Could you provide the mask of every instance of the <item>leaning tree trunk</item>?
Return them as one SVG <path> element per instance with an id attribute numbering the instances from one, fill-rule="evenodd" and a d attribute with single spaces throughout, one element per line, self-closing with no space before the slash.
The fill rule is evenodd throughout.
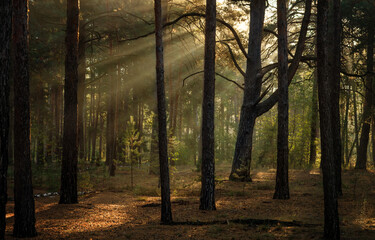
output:
<path id="1" fill-rule="evenodd" d="M 9 128 L 10 108 L 9 104 L 10 76 L 10 48 L 12 29 L 12 0 L 5 0 L 0 3 L 0 25 L 2 26 L 2 30 L 0 33 L 0 105 L 0 239 L 5 239 L 6 217 L 7 189 L 7 175 L 9 159 L 8 151 L 9 149 Z"/>
<path id="2" fill-rule="evenodd" d="M 288 100 L 288 78 L 287 74 L 288 70 L 287 27 L 287 11 L 286 0 L 277 0 L 277 7 L 278 41 L 278 87 L 279 91 L 278 108 L 278 124 L 277 147 L 277 168 L 275 192 L 273 198 L 276 199 L 289 199 L 288 169 L 288 111 L 289 107 Z"/>
<path id="3" fill-rule="evenodd" d="M 262 77 L 260 77 L 261 71 L 261 47 L 265 8 L 265 0 L 255 0 L 251 1 L 250 16 L 250 26 L 248 50 L 247 66 L 245 78 L 245 86 L 239 126 L 234 156 L 230 178 L 231 180 L 244 181 L 251 181 L 250 172 L 250 166 L 254 125 L 257 114 L 255 110 L 256 103 L 260 95 L 262 82 Z"/>
<path id="4" fill-rule="evenodd" d="M 30 102 L 28 60 L 28 1 L 18 0 L 13 0 L 13 52 L 15 57 L 13 65 L 14 81 L 14 133 L 15 137 L 14 142 L 14 200 L 15 204 L 14 211 L 14 224 L 13 235 L 16 237 L 32 237 L 36 236 L 35 221 L 35 210 L 32 183 L 31 161 L 30 154 Z"/>
<path id="5" fill-rule="evenodd" d="M 78 101 L 77 96 L 78 74 L 78 49 L 79 37 L 78 39 L 79 31 L 79 7 L 78 0 L 67 0 L 67 27 L 65 43 L 66 45 L 65 73 L 64 100 L 64 116 L 63 139 L 63 154 L 61 174 L 60 204 L 72 204 L 78 202 L 77 191 L 77 171 L 78 149 L 78 124 L 77 105 Z"/>
<path id="6" fill-rule="evenodd" d="M 367 71 L 368 73 L 366 77 L 365 86 L 365 102 L 364 104 L 362 129 L 360 137 L 360 141 L 358 149 L 356 164 L 355 169 L 366 169 L 367 157 L 367 151 L 369 139 L 369 135 L 371 120 L 371 115 L 373 100 L 373 87 L 372 89 L 373 74 L 371 74 L 373 71 L 373 66 L 374 66 L 373 62 L 374 34 L 374 26 L 370 25 L 368 31 L 368 35 L 367 58 Z"/>
<path id="7" fill-rule="evenodd" d="M 169 169 L 168 162 L 168 139 L 166 127 L 166 112 L 164 80 L 164 70 L 163 47 L 162 14 L 161 0 L 155 0 L 155 24 L 156 46 L 156 77 L 157 91 L 158 125 L 159 158 L 160 166 L 161 195 L 161 223 L 167 224 L 172 222 L 172 217 L 170 197 Z"/>
<path id="8" fill-rule="evenodd" d="M 333 46 L 328 42 L 335 40 L 330 34 L 334 20 L 329 18 L 334 14 L 328 12 L 329 10 L 334 11 L 333 7 L 329 6 L 333 1 L 318 1 L 317 26 L 317 59 L 318 83 L 319 101 L 320 123 L 322 154 L 323 181 L 324 195 L 324 235 L 325 239 L 340 239 L 340 235 L 338 209 L 336 175 L 335 147 L 334 146 L 335 142 L 334 132 L 332 128 L 332 101 L 331 94 L 333 90 L 333 84 L 330 84 L 330 78 L 335 75 L 330 67 L 333 63 L 334 58 L 329 57 L 330 46 Z"/>
<path id="9" fill-rule="evenodd" d="M 200 204 L 199 208 L 202 210 L 216 210 L 215 203 L 215 159 L 214 122 L 215 110 L 214 106 L 215 96 L 215 50 L 216 20 L 216 0 L 206 0 L 206 16 L 205 39 L 205 51 L 204 74 L 204 85 L 202 111 L 202 165 L 201 170 L 202 174 L 201 181 L 201 189 Z"/>

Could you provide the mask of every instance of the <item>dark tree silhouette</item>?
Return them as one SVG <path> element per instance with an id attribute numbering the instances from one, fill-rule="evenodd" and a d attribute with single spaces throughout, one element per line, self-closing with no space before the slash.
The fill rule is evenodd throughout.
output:
<path id="1" fill-rule="evenodd" d="M 201 173 L 202 171 L 201 183 L 200 210 L 215 210 L 215 156 L 214 152 L 215 148 L 214 133 L 214 115 L 215 107 L 214 109 L 215 93 L 215 50 L 216 20 L 216 0 L 206 0 L 206 16 L 205 39 L 205 48 L 204 71 L 204 85 L 202 111 L 202 160 Z"/>
<path id="2" fill-rule="evenodd" d="M 0 26 L 2 26 L 2 30 L 0 33 L 0 105 L 0 239 L 5 239 L 6 215 L 7 191 L 7 176 L 9 157 L 8 152 L 9 144 L 8 140 L 9 136 L 9 113 L 10 115 L 9 99 L 10 66 L 10 48 L 12 29 L 12 0 L 5 0 L 0 2 Z"/>
<path id="3" fill-rule="evenodd" d="M 79 41 L 78 37 L 79 33 L 79 7 L 78 0 L 67 0 L 67 26 L 65 43 L 66 45 L 65 73 L 64 100 L 64 118 L 63 141 L 63 154 L 61 174 L 60 204 L 72 204 L 78 202 L 77 191 L 77 169 L 78 147 L 78 132 L 77 97 L 78 71 L 78 45 Z"/>
<path id="4" fill-rule="evenodd" d="M 161 196 L 161 221 L 164 225 L 172 222 L 172 217 L 170 197 L 170 184 L 169 177 L 168 154 L 168 142 L 166 124 L 166 110 L 164 80 L 164 68 L 163 45 L 163 22 L 162 7 L 161 0 L 155 0 L 155 26 L 156 48 L 156 74 L 157 96 L 158 122 L 158 134 L 159 154 L 160 174 Z"/>
<path id="5" fill-rule="evenodd" d="M 330 3 L 331 21 L 330 19 L 329 33 L 330 41 L 328 42 L 330 51 L 329 52 L 330 68 L 329 73 L 330 73 L 329 77 L 331 86 L 331 114 L 332 120 L 331 125 L 333 133 L 335 165 L 336 187 L 336 191 L 338 195 L 342 196 L 341 171 L 341 164 L 343 163 L 340 124 L 341 126 L 340 113 L 340 77 L 341 64 L 340 60 L 341 44 L 341 18 L 340 1 L 334 0 Z"/>
<path id="6" fill-rule="evenodd" d="M 337 77 L 337 73 L 331 72 L 338 69 L 331 66 L 335 65 L 336 58 L 330 53 L 333 42 L 337 44 L 333 35 L 336 24 L 339 24 L 334 16 L 334 12 L 339 12 L 340 0 L 333 0 L 329 1 L 318 1 L 317 24 L 317 58 L 318 84 L 319 102 L 320 124 L 322 155 L 323 182 L 324 192 L 324 235 L 325 239 L 340 239 L 339 219 L 338 212 L 336 167 L 335 150 L 335 133 L 332 127 L 334 120 L 332 112 L 336 106 L 332 103 L 332 94 L 336 85 L 332 83 L 332 78 Z M 335 50 L 333 54 L 339 54 Z"/>
<path id="7" fill-rule="evenodd" d="M 273 198 L 276 199 L 289 199 L 288 170 L 288 111 L 289 107 L 288 98 L 288 60 L 287 27 L 287 15 L 286 0 L 277 0 L 277 14 L 278 36 L 278 88 L 279 92 L 278 105 L 278 124 L 277 147 L 277 170 L 275 192 Z"/>
<path id="8" fill-rule="evenodd" d="M 14 62 L 13 66 L 14 82 L 14 168 L 14 199 L 15 203 L 14 214 L 14 224 L 13 235 L 16 237 L 34 237 L 37 233 L 35 227 L 35 209 L 32 182 L 30 146 L 30 102 L 28 60 L 28 1 L 20 0 L 13 0 L 13 44 Z"/>

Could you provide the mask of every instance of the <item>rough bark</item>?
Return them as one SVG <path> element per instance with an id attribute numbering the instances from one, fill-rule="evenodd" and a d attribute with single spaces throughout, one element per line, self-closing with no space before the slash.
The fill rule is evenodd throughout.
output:
<path id="1" fill-rule="evenodd" d="M 164 70 L 163 47 L 163 36 L 162 27 L 163 21 L 162 16 L 162 7 L 161 0 L 155 0 L 155 26 L 156 48 L 156 74 L 157 96 L 158 120 L 158 130 L 159 152 L 160 171 L 161 191 L 161 222 L 164 224 L 168 224 L 172 222 L 172 217 L 170 197 L 169 170 L 168 161 L 168 139 L 166 125 L 166 110 L 164 80 Z"/>
<path id="2" fill-rule="evenodd" d="M 13 51 L 15 56 L 13 65 L 14 83 L 14 133 L 15 137 L 14 142 L 14 199 L 15 203 L 14 212 L 14 224 L 13 235 L 16 237 L 32 237 L 36 236 L 35 221 L 35 209 L 32 182 L 30 147 L 30 101 L 28 59 L 28 1 L 14 0 L 13 3 Z"/>
<path id="3" fill-rule="evenodd" d="M 328 32 L 330 40 L 328 42 L 328 46 L 331 51 L 329 51 L 329 68 L 330 66 L 329 75 L 329 79 L 331 86 L 331 116 L 332 120 L 331 125 L 333 133 L 334 140 L 334 150 L 336 178 L 336 190 L 338 195 L 341 196 L 342 194 L 341 174 L 342 154 L 341 133 L 340 126 L 340 77 L 341 64 L 340 60 L 341 52 L 341 19 L 340 0 L 333 0 L 330 4 L 330 22 Z"/>
<path id="4" fill-rule="evenodd" d="M 251 1 L 250 14 L 250 29 L 249 33 L 248 56 L 246 73 L 245 78 L 245 84 L 243 100 L 243 104 L 241 110 L 241 114 L 237 138 L 235 149 L 235 153 L 232 166 L 232 170 L 230 176 L 230 180 L 241 181 L 251 181 L 250 173 L 250 169 L 252 145 L 252 138 L 256 116 L 255 108 L 256 102 L 260 95 L 262 82 L 261 71 L 261 47 L 265 8 L 265 0 L 256 0 Z"/>
<path id="5" fill-rule="evenodd" d="M 330 82 L 331 69 L 329 65 L 334 64 L 329 56 L 330 46 L 332 45 L 327 41 L 331 41 L 334 39 L 328 35 L 331 28 L 332 22 L 330 16 L 329 9 L 334 9 L 329 7 L 329 4 L 332 4 L 332 0 L 318 1 L 317 26 L 317 56 L 319 60 L 317 62 L 318 80 L 319 102 L 320 124 L 321 137 L 322 155 L 323 185 L 324 191 L 324 235 L 325 239 L 340 239 L 340 235 L 338 209 L 336 177 L 336 169 L 334 139 L 332 125 L 332 103 L 331 99 L 332 85 Z"/>
<path id="6" fill-rule="evenodd" d="M 354 167 L 357 169 L 366 169 L 367 161 L 367 151 L 369 139 L 369 135 L 371 120 L 371 115 L 373 100 L 373 87 L 372 89 L 373 74 L 367 74 L 365 84 L 365 99 L 363 113 L 363 118 L 362 129 L 360 137 L 360 141 L 357 154 L 356 166 Z M 373 57 L 374 51 L 373 53 L 374 43 L 374 25 L 369 26 L 368 30 L 367 63 L 367 72 L 369 73 L 373 72 Z"/>
<path id="7" fill-rule="evenodd" d="M 216 0 L 206 0 L 206 15 L 205 38 L 204 81 L 202 112 L 202 146 L 201 187 L 200 204 L 199 208 L 202 210 L 216 210 L 215 201 L 215 153 L 214 155 L 215 147 L 214 135 L 215 95 L 215 50 L 216 20 Z"/>
<path id="8" fill-rule="evenodd" d="M 288 98 L 288 75 L 287 77 L 288 70 L 287 27 L 287 15 L 286 0 L 277 0 L 277 14 L 278 36 L 278 88 L 279 92 L 278 105 L 278 124 L 277 147 L 277 168 L 275 192 L 273 198 L 276 199 L 289 199 L 288 169 L 288 117 L 289 119 L 288 111 L 289 107 Z"/>
<path id="9" fill-rule="evenodd" d="M 0 24 L 3 30 L 0 33 L 0 42 L 2 43 L 0 46 L 0 239 L 5 239 L 6 215 L 7 191 L 7 175 L 9 160 L 8 149 L 9 151 L 9 130 L 10 122 L 9 124 L 10 114 L 9 94 L 10 86 L 10 49 L 12 29 L 12 0 L 5 0 L 0 3 Z"/>
<path id="10" fill-rule="evenodd" d="M 60 204 L 73 204 L 78 202 L 77 193 L 77 173 L 78 151 L 78 119 L 77 110 L 78 100 L 77 96 L 78 74 L 78 49 L 79 37 L 78 39 L 79 31 L 79 5 L 78 0 L 67 0 L 67 26 L 65 43 L 66 45 L 65 73 L 64 100 L 64 115 L 63 138 L 63 155 L 61 173 Z"/>

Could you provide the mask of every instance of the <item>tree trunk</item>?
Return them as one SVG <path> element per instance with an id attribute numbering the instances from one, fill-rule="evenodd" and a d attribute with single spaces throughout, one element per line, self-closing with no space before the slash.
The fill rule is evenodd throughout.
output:
<path id="1" fill-rule="evenodd" d="M 61 147 L 61 126 L 61 117 L 62 99 L 62 95 L 63 91 L 62 90 L 62 86 L 59 84 L 53 86 L 52 94 L 54 95 L 54 126 L 55 130 L 54 135 L 55 140 L 54 143 L 55 144 L 54 148 L 54 152 L 57 159 L 61 160 L 61 152 L 62 154 Z"/>
<path id="2" fill-rule="evenodd" d="M 288 169 L 288 111 L 289 107 L 288 98 L 288 78 L 287 74 L 288 70 L 287 27 L 287 8 L 285 0 L 277 0 L 277 7 L 278 41 L 278 87 L 279 91 L 278 108 L 278 120 L 277 153 L 277 168 L 275 192 L 273 198 L 276 199 L 289 199 Z"/>
<path id="3" fill-rule="evenodd" d="M 0 47 L 0 239 L 5 239 L 6 217 L 7 189 L 7 176 L 9 160 L 8 152 L 9 148 L 9 144 L 10 110 L 9 96 L 10 86 L 10 53 L 12 30 L 12 0 L 5 0 L 0 3 L 0 25 L 2 26 L 2 30 L 0 33 L 0 42 L 2 43 Z"/>
<path id="4" fill-rule="evenodd" d="M 367 58 L 367 72 L 370 74 L 367 74 L 365 84 L 365 98 L 363 114 L 363 120 L 359 146 L 357 154 L 357 159 L 355 169 L 366 169 L 367 157 L 367 150 L 369 139 L 369 135 L 371 120 L 371 115 L 373 100 L 373 87 L 372 89 L 373 74 L 371 74 L 373 71 L 373 57 L 374 51 L 373 53 L 374 43 L 374 26 L 369 24 L 368 35 Z"/>
<path id="5" fill-rule="evenodd" d="M 157 93 L 158 119 L 158 124 L 159 154 L 160 170 L 161 192 L 161 221 L 164 225 L 172 222 L 172 217 L 170 197 L 169 170 L 168 161 L 168 139 L 166 125 L 166 112 L 165 99 L 164 76 L 163 42 L 163 34 L 162 27 L 163 21 L 162 16 L 162 7 L 161 0 L 155 0 L 155 24 L 156 46 L 156 71 Z"/>
<path id="6" fill-rule="evenodd" d="M 316 160 L 316 152 L 317 146 L 316 142 L 318 131 L 317 133 L 318 127 L 317 129 L 318 117 L 318 91 L 317 80 L 316 75 L 317 77 L 316 70 L 314 74 L 313 93 L 312 98 L 311 117 L 310 138 L 310 150 L 309 161 L 309 165 L 312 166 L 315 164 Z"/>
<path id="7" fill-rule="evenodd" d="M 341 171 L 341 166 L 343 158 L 342 153 L 341 135 L 340 124 L 340 77 L 341 63 L 340 59 L 341 53 L 341 19 L 340 0 L 333 0 L 330 4 L 330 12 L 332 19 L 330 19 L 331 24 L 330 25 L 328 35 L 333 39 L 328 42 L 330 51 L 328 52 L 329 54 L 330 62 L 329 67 L 331 68 L 329 71 L 330 75 L 329 76 L 331 87 L 331 106 L 332 110 L 331 111 L 332 119 L 331 125 L 333 133 L 335 165 L 336 177 L 336 190 L 338 195 L 341 196 L 342 194 Z"/>
<path id="8" fill-rule="evenodd" d="M 215 43 L 216 31 L 216 0 L 206 0 L 206 15 L 205 38 L 205 48 L 204 71 L 204 85 L 202 111 L 202 165 L 201 169 L 202 173 L 201 182 L 202 186 L 201 188 L 200 203 L 199 210 L 216 210 L 215 201 L 215 142 L 214 135 L 215 99 L 215 49 L 216 41 Z"/>
<path id="9" fill-rule="evenodd" d="M 77 96 L 78 74 L 78 45 L 79 41 L 78 37 L 79 33 L 79 5 L 78 0 L 67 0 L 67 23 L 66 38 L 65 42 L 66 46 L 65 73 L 64 100 L 64 110 L 63 155 L 61 173 L 61 182 L 60 199 L 59 204 L 73 204 L 78 202 L 77 191 L 77 173 L 78 151 L 78 124 L 77 107 L 78 101 Z"/>
<path id="10" fill-rule="evenodd" d="M 345 164 L 344 159 L 349 159 L 349 135 L 348 131 L 349 119 L 350 98 L 350 90 L 351 92 L 350 85 L 349 86 L 348 93 L 346 94 L 345 99 L 345 113 L 343 121 L 343 127 L 341 136 L 342 140 L 342 144 L 343 144 L 342 148 L 343 162 L 341 163 Z"/>
<path id="11" fill-rule="evenodd" d="M 262 84 L 261 63 L 260 53 L 265 7 L 265 0 L 255 0 L 251 1 L 250 16 L 249 52 L 247 58 L 247 68 L 245 78 L 245 87 L 243 100 L 243 104 L 241 108 L 240 120 L 231 173 L 229 179 L 240 181 L 251 181 L 250 174 L 251 155 L 253 138 L 252 137 L 254 130 L 256 118 L 270 110 L 278 102 L 278 90 L 274 92 L 271 96 L 262 102 L 258 103 Z M 312 0 L 306 0 L 304 17 L 302 21 L 301 30 L 298 42 L 293 60 L 288 69 L 288 83 L 289 85 L 298 68 L 302 55 L 305 43 L 311 11 L 311 4 Z"/>
<path id="12" fill-rule="evenodd" d="M 96 157 L 96 143 L 98 127 L 99 117 L 101 109 L 100 105 L 101 99 L 100 85 L 100 81 L 99 79 L 98 90 L 99 88 L 98 97 L 96 111 L 95 117 L 94 124 L 92 131 L 93 131 L 92 136 L 92 155 L 91 153 L 92 160 L 93 162 L 97 160 L 98 158 L 98 157 Z"/>
<path id="13" fill-rule="evenodd" d="M 38 86 L 40 86 L 37 90 L 36 103 L 38 107 L 37 110 L 36 122 L 37 122 L 37 136 L 36 143 L 37 141 L 36 149 L 37 147 L 36 157 L 36 161 L 37 165 L 41 165 L 44 164 L 44 114 L 42 110 L 45 102 L 44 101 L 44 94 L 43 83 L 39 82 Z"/>
<path id="14" fill-rule="evenodd" d="M 78 60 L 78 84 L 77 88 L 78 110 L 78 133 L 79 155 L 79 159 L 83 159 L 85 155 L 85 148 L 84 127 L 84 118 L 85 90 L 85 86 L 86 64 L 86 59 L 85 52 L 86 54 L 85 35 L 83 29 L 80 29 L 79 39 Z"/>
<path id="15" fill-rule="evenodd" d="M 103 149 L 102 151 L 103 141 L 103 132 L 104 124 L 104 120 L 100 112 L 100 126 L 99 141 L 99 158 L 101 161 L 103 154 L 102 156 Z"/>
<path id="16" fill-rule="evenodd" d="M 374 167 L 375 165 L 375 128 L 374 130 L 375 124 L 375 117 L 373 112 L 372 121 L 371 130 L 372 150 L 372 160 Z"/>
<path id="17" fill-rule="evenodd" d="M 30 154 L 30 104 L 29 100 L 30 96 L 29 85 L 28 58 L 28 1 L 13 0 L 13 52 L 15 57 L 13 66 L 14 80 L 14 133 L 15 137 L 14 142 L 14 199 L 15 203 L 14 212 L 14 226 L 13 233 L 14 237 L 32 237 L 36 236 L 35 221 L 35 210 L 32 183 L 31 161 Z"/>
<path id="18" fill-rule="evenodd" d="M 230 175 L 230 180 L 241 181 L 251 181 L 250 172 L 252 145 L 252 137 L 255 123 L 256 115 L 255 109 L 256 103 L 260 95 L 262 82 L 262 77 L 260 77 L 261 65 L 261 47 L 265 8 L 265 0 L 256 0 L 251 1 L 250 14 L 250 26 L 248 50 L 248 56 L 245 80 L 245 86 L 239 126 L 231 174 Z"/>
<path id="19" fill-rule="evenodd" d="M 334 132 L 332 128 L 332 100 L 331 95 L 333 84 L 330 83 L 330 75 L 336 76 L 329 71 L 333 70 L 328 65 L 336 63 L 332 62 L 334 58 L 329 58 L 329 54 L 331 43 L 327 42 L 335 40 L 330 34 L 331 27 L 333 24 L 333 20 L 328 18 L 333 14 L 329 13 L 329 9 L 334 10 L 333 8 L 329 8 L 329 4 L 333 1 L 318 1 L 317 25 L 317 57 L 320 61 L 317 61 L 318 81 L 319 102 L 320 124 L 321 137 L 322 157 L 323 180 L 324 196 L 324 235 L 325 239 L 340 239 L 340 235 L 338 209 L 336 175 L 335 161 Z"/>
<path id="20" fill-rule="evenodd" d="M 106 150 L 106 161 L 108 165 L 109 169 L 109 175 L 111 176 L 115 176 L 116 165 L 115 165 L 116 141 L 115 135 L 116 107 L 116 94 L 117 90 L 116 89 L 114 77 L 110 75 L 110 84 L 111 82 L 110 90 L 111 88 L 108 102 L 107 119 L 107 138 L 106 145 L 107 143 Z M 112 55 L 112 41 L 110 38 L 110 55 Z"/>

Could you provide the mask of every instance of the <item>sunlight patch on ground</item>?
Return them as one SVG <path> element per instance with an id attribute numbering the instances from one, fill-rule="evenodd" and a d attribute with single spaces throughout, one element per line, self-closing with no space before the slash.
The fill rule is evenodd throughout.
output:
<path id="1" fill-rule="evenodd" d="M 313 169 L 311 170 L 310 170 L 309 174 L 312 175 L 320 175 L 320 170 L 318 169 Z"/>

